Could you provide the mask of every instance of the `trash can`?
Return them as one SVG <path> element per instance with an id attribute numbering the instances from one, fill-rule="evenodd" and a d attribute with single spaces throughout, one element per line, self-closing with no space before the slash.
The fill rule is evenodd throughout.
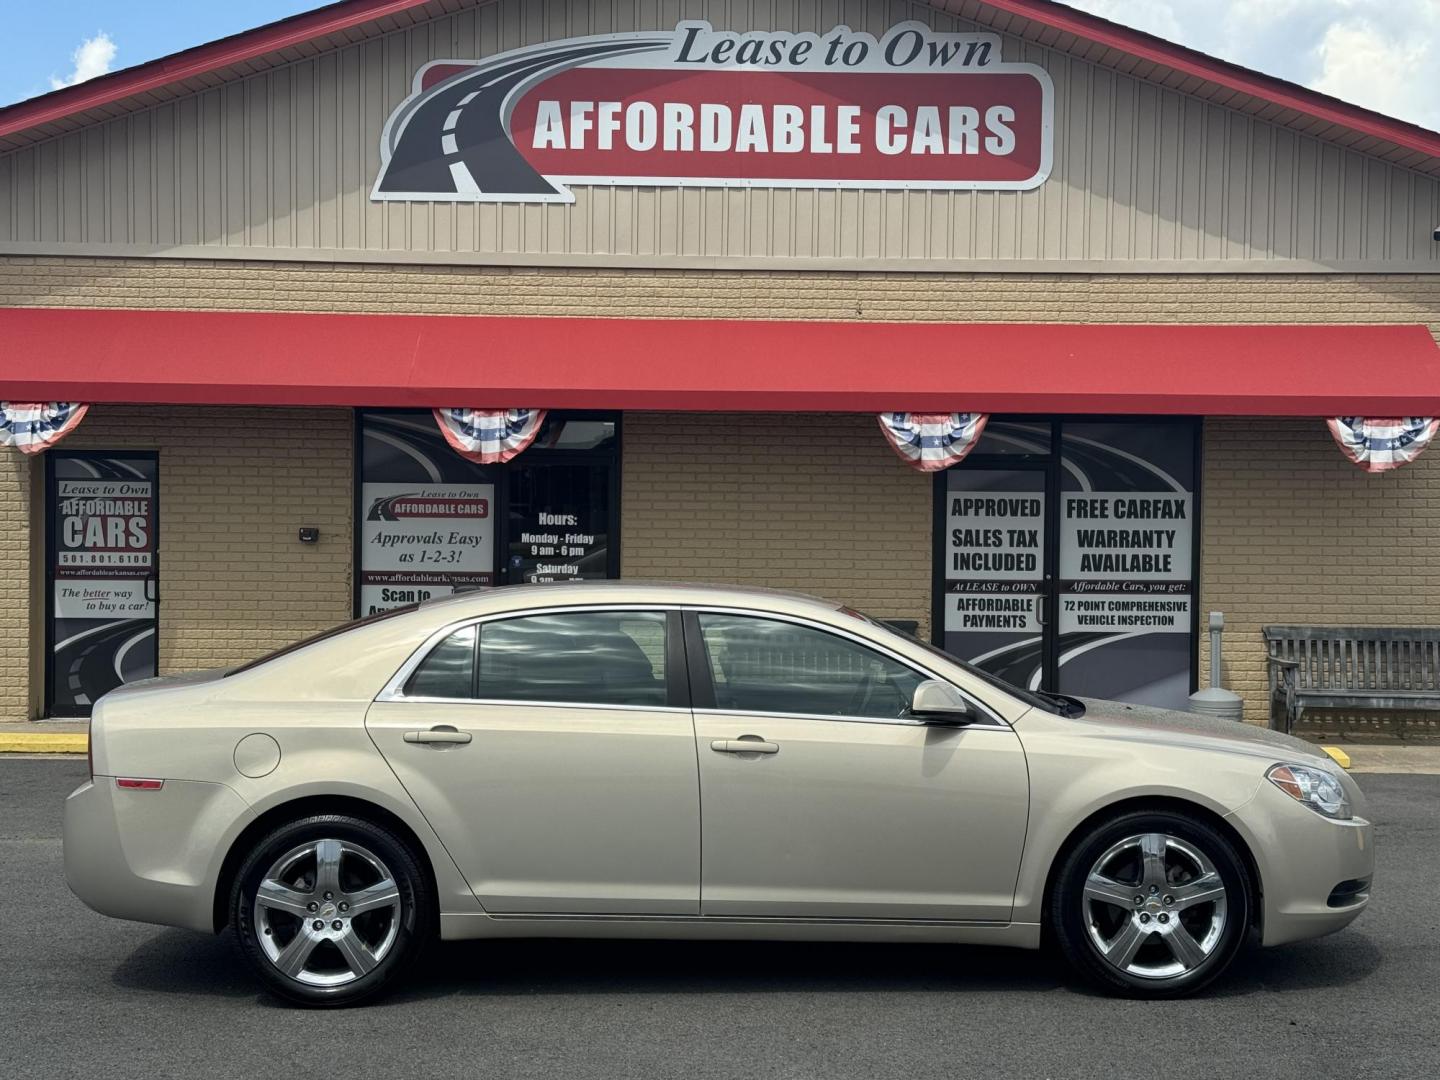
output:
<path id="1" fill-rule="evenodd" d="M 1221 687 L 1221 636 L 1224 624 L 1223 612 L 1216 611 L 1209 614 L 1209 628 L 1211 643 L 1210 686 L 1193 693 L 1189 699 L 1189 712 L 1235 721 L 1243 721 L 1243 699 L 1238 695 Z"/>

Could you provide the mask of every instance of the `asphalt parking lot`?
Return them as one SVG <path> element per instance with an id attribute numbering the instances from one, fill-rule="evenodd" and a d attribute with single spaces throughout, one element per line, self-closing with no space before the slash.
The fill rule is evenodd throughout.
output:
<path id="1" fill-rule="evenodd" d="M 1378 827 L 1377 890 L 1370 909 L 1355 925 L 1332 938 L 1244 956 L 1227 981 L 1198 1000 L 1152 1004 L 1108 999 L 1074 984 L 1060 967 L 1042 955 L 977 948 L 753 944 L 463 943 L 441 946 L 406 990 L 374 1006 L 337 1013 L 292 1010 L 257 991 L 227 939 L 108 920 L 87 910 L 66 890 L 61 873 L 61 799 L 84 778 L 84 760 L 6 758 L 0 766 L 0 1077 L 414 1077 L 679 1078 L 1079 1077 L 1181 1080 L 1203 1077 L 1432 1077 L 1440 1073 L 1440 775 L 1362 775 Z"/>

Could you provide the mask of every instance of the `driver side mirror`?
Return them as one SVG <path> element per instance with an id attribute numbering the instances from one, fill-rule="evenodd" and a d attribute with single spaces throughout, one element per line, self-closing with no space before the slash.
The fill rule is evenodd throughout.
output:
<path id="1" fill-rule="evenodd" d="M 922 722 L 960 726 L 972 723 L 975 718 L 972 706 L 954 687 L 938 680 L 925 680 L 917 686 L 913 696 L 910 713 L 913 718 Z"/>

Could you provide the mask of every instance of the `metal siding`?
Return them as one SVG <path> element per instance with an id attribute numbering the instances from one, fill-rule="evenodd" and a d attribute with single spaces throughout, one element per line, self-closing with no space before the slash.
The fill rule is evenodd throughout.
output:
<path id="1" fill-rule="evenodd" d="M 711 259 L 828 260 L 874 266 L 1062 262 L 1343 263 L 1414 269 L 1440 265 L 1440 246 L 1431 241 L 1440 182 L 1355 152 L 1021 39 L 1004 36 L 1004 56 L 1045 66 L 1056 85 L 1054 172 L 1048 183 L 1031 192 L 899 192 L 579 188 L 576 205 L 375 204 L 367 195 L 379 164 L 378 130 L 425 60 L 484 55 L 554 37 L 669 27 L 682 18 L 704 17 L 724 28 L 823 31 L 840 22 L 878 34 L 905 17 L 945 30 L 979 29 L 929 5 L 888 0 L 498 0 L 362 41 L 0 155 L 0 242 L 129 250 L 202 249 L 223 253 L 434 255 L 438 258 L 619 257 L 654 263 Z"/>
<path id="2" fill-rule="evenodd" d="M 0 242 L 18 240 L 17 232 L 20 200 L 20 166 L 18 161 L 11 157 L 0 156 L 0 190 L 13 191 L 14 197 L 0 208 Z"/>

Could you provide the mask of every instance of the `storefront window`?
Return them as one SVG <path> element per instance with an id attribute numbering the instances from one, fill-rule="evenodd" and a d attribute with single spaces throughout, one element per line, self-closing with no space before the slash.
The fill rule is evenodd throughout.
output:
<path id="1" fill-rule="evenodd" d="M 1006 420 L 991 418 L 970 456 L 1002 455 L 1007 456 L 1034 454 L 1043 456 L 1050 454 L 1051 436 L 1051 425 L 1048 421 Z"/>
<path id="2" fill-rule="evenodd" d="M 362 411 L 358 423 L 359 489 L 357 493 L 357 613 L 363 615 L 468 590 L 515 583 L 618 577 L 618 554 L 613 543 L 618 515 L 619 424 L 613 415 L 551 413 L 533 444 L 507 465 L 480 466 L 461 457 L 446 443 L 429 411 Z"/>
<path id="3" fill-rule="evenodd" d="M 938 480 L 936 641 L 948 651 L 1022 687 L 1180 708 L 1193 688 L 1197 423 L 1189 420 L 1046 420 L 993 420 L 976 452 Z"/>

